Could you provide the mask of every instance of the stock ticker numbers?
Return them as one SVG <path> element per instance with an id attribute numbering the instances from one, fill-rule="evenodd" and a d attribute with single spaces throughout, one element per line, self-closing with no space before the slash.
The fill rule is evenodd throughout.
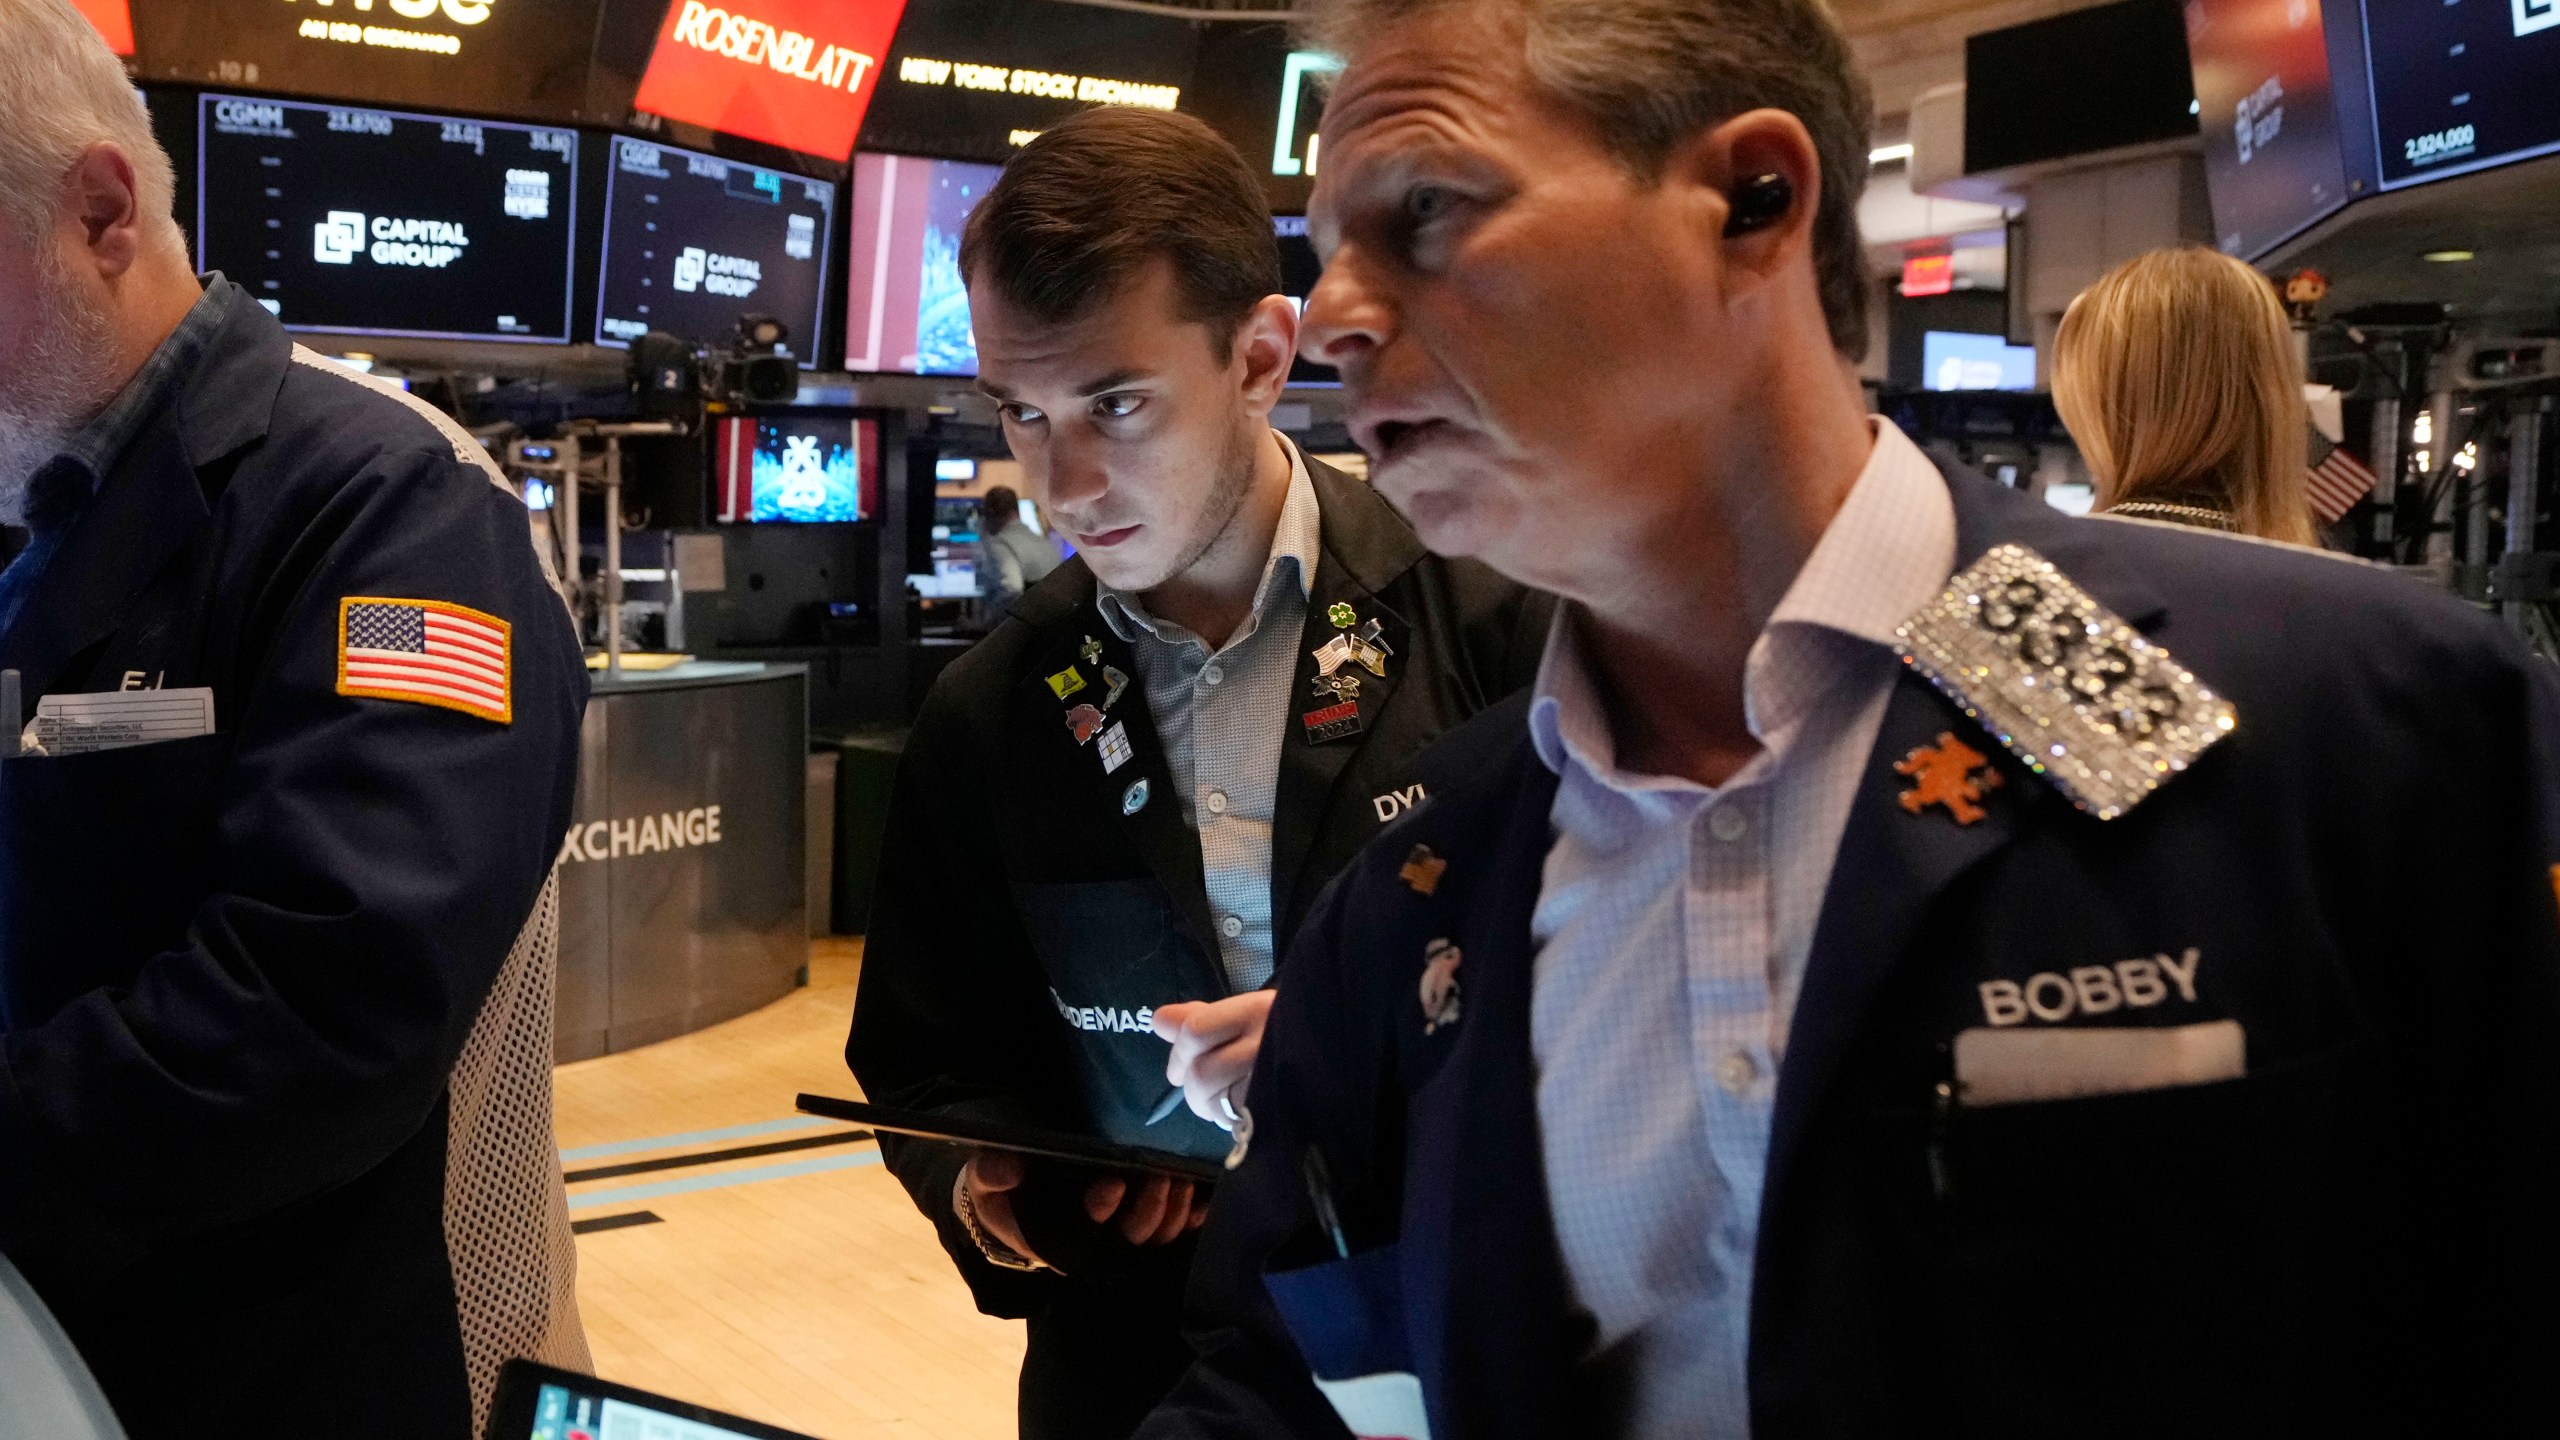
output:
<path id="1" fill-rule="evenodd" d="M 575 134 L 564 130 L 209 93 L 200 97 L 201 177 L 194 228 L 200 268 L 222 270 L 294 329 L 331 332 L 566 343 L 577 184 Z"/>
<path id="2" fill-rule="evenodd" d="M 2389 189 L 2560 148 L 2560 107 L 2551 100 L 2555 77 L 2560 77 L 2560 2 L 2542 0 L 2366 0 L 2364 9 L 2382 184 Z"/>

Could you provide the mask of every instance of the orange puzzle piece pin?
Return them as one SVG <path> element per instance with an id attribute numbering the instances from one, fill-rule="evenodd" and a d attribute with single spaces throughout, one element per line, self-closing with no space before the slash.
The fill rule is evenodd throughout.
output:
<path id="1" fill-rule="evenodd" d="M 1426 845 L 1416 845 L 1397 874 L 1414 892 L 1427 897 L 1433 895 L 1441 878 L 1448 868 L 1448 861 L 1439 857 Z"/>
<path id="2" fill-rule="evenodd" d="M 1989 759 L 1948 732 L 1942 732 L 1935 746 L 1917 746 L 1894 767 L 1897 773 L 1914 779 L 1913 787 L 1899 794 L 1900 803 L 1910 814 L 1919 815 L 1930 805 L 1943 805 L 1958 824 L 1971 826 L 1988 814 L 1978 802 L 2002 783 L 2000 773 L 1989 768 Z"/>

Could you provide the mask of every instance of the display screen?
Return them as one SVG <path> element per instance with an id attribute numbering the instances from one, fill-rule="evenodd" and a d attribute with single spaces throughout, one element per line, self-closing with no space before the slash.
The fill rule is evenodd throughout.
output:
<path id="1" fill-rule="evenodd" d="M 866 149 L 999 163 L 1039 130 L 1082 108 L 1106 103 L 1175 110 L 1192 78 L 1199 41 L 1197 25 L 1187 20 L 1052 0 L 911 0 L 891 51 L 865 130 Z"/>
<path id="2" fill-rule="evenodd" d="M 1210 124 L 1233 142 L 1260 179 L 1268 202 L 1276 214 L 1302 212 L 1309 203 L 1319 158 L 1317 136 L 1328 79 L 1341 67 L 1337 59 L 1299 45 L 1285 24 L 1221 24 L 1204 27 L 1195 74 L 1182 99 L 1182 108 Z"/>
<path id="3" fill-rule="evenodd" d="M 530 1440 L 763 1440 L 764 1434 L 708 1423 L 620 1399 L 577 1394 L 559 1385 L 545 1385 L 538 1391 Z"/>
<path id="4" fill-rule="evenodd" d="M 2349 197 L 2331 84 L 2321 9 L 2316 0 L 2187 0 L 2186 22 L 2217 242 L 2226 253 L 2252 259 L 2344 204 Z"/>
<path id="5" fill-rule="evenodd" d="M 878 485 L 877 427 L 874 421 L 840 416 L 723 417 L 715 435 L 715 516 L 723 522 L 858 522 L 876 512 Z"/>
<path id="6" fill-rule="evenodd" d="M 2118 0 L 2112 3 L 1970 36 L 1965 40 L 1965 170 L 1976 173 L 2196 134 L 2194 91 L 2178 7 L 2173 0 Z"/>
<path id="7" fill-rule="evenodd" d="M 848 371 L 974 376 L 977 358 L 957 250 L 967 217 L 1001 172 L 996 166 L 863 152 L 853 164 L 848 277 L 849 312 L 845 346 Z"/>
<path id="8" fill-rule="evenodd" d="M 562 120 L 621 118 L 585 113 L 590 54 L 597 27 L 599 0 L 175 0 L 131 0 L 138 26 L 139 68 L 145 77 L 337 97 L 378 105 L 410 105 Z"/>
<path id="9" fill-rule="evenodd" d="M 115 54 L 124 57 L 133 57 L 135 49 L 131 12 L 127 0 L 75 0 L 75 7 L 98 31 Z"/>
<path id="10" fill-rule="evenodd" d="M 882 64 L 905 8 L 904 0 L 671 0 L 633 105 L 637 110 L 841 161 L 850 155 L 882 74 Z"/>
<path id="11" fill-rule="evenodd" d="M 2009 345 L 2002 336 L 1959 332 L 1929 331 L 1923 335 L 1923 383 L 1926 389 L 1941 391 L 1988 390 L 2030 391 L 2035 388 L 2036 353 L 2034 347 Z"/>
<path id="12" fill-rule="evenodd" d="M 698 342 L 721 342 L 734 334 L 742 314 L 771 315 L 790 327 L 783 352 L 799 357 L 803 369 L 815 365 L 836 185 L 635 139 L 619 137 L 612 146 L 595 341 L 619 348 L 655 329 Z"/>
<path id="13" fill-rule="evenodd" d="M 2382 184 L 2394 188 L 2560 149 L 2560 103 L 2555 103 L 2554 84 L 2560 81 L 2560 0 L 2364 0 L 2366 42 Z"/>
<path id="14" fill-rule="evenodd" d="M 1304 216 L 1275 216 L 1273 222 L 1281 260 L 1283 292 L 1298 306 L 1301 316 L 1321 274 L 1322 264 L 1307 233 Z M 1301 355 L 1293 361 L 1288 383 L 1292 385 L 1332 386 L 1341 384 L 1337 368 L 1310 362 Z"/>
<path id="15" fill-rule="evenodd" d="M 292 328 L 349 333 L 567 343 L 577 185 L 577 136 L 573 131 L 207 93 L 200 96 L 196 240 L 199 269 L 223 271 Z"/>

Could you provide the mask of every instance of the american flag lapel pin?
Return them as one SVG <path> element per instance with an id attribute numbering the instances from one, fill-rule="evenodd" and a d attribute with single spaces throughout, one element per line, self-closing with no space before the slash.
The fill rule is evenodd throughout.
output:
<path id="1" fill-rule="evenodd" d="M 443 707 L 506 725 L 512 718 L 512 627 L 503 619 L 463 606 L 434 600 L 349 596 L 341 600 L 337 650 L 337 694 Z"/>

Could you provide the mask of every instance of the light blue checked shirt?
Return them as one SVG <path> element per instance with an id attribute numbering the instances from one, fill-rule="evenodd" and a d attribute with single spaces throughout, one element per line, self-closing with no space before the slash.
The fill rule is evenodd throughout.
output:
<path id="1" fill-rule="evenodd" d="M 1752 1268 L 1779 1064 L 1837 849 L 1895 678 L 1892 630 L 1938 593 L 1955 566 L 1953 502 L 1937 469 L 1893 425 L 1880 423 L 1867 466 L 1747 657 L 1743 698 L 1761 752 L 1721 788 L 1620 769 L 1605 710 L 1576 642 L 1569 609 L 1552 630 L 1529 715 L 1533 744 L 1561 781 L 1551 814 L 1555 834 L 1534 916 L 1533 1038 L 1544 1170 L 1572 1293 L 1596 1323 L 1593 1389 L 1619 1411 L 1586 1428 L 1639 1440 L 1749 1436 L 1747 1361 Z"/>
<path id="2" fill-rule="evenodd" d="M 1140 682 L 1185 814 L 1199 834 L 1207 896 L 1218 935 L 1222 965 L 1237 994 L 1266 985 L 1275 967 L 1271 843 L 1278 774 L 1310 593 L 1321 548 L 1320 512 L 1311 480 L 1297 446 L 1272 432 L 1291 459 L 1292 477 L 1252 611 L 1214 655 L 1198 635 L 1148 614 L 1140 597 L 1103 587 L 1096 603 L 1106 624 L 1132 647 Z"/>

